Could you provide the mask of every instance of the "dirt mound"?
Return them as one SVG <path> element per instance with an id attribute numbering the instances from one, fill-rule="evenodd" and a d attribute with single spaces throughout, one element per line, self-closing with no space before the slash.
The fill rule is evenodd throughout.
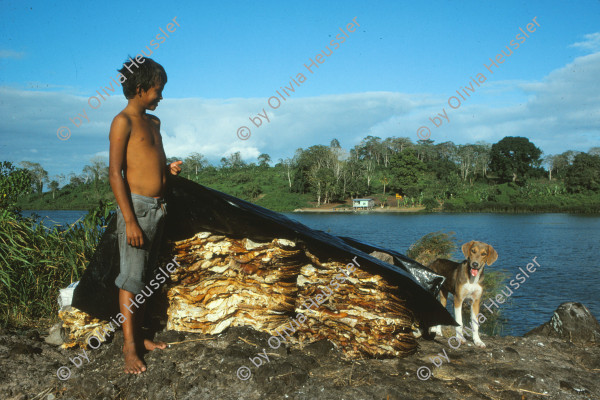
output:
<path id="1" fill-rule="evenodd" d="M 147 372 L 136 377 L 123 374 L 122 335 L 118 330 L 112 341 L 86 353 L 89 361 L 81 357 L 81 350 L 63 350 L 44 343 L 41 332 L 33 331 L 16 334 L 0 331 L 0 391 L 3 399 L 190 399 L 352 399 L 563 399 L 567 400 L 600 399 L 600 346 L 577 345 L 558 338 L 531 335 L 527 337 L 485 337 L 486 349 L 475 348 L 470 342 L 455 349 L 450 347 L 445 337 L 431 341 L 419 340 L 420 352 L 402 359 L 378 359 L 346 360 L 342 352 L 325 339 L 300 348 L 282 346 L 275 350 L 268 348 L 269 335 L 249 328 L 231 328 L 221 334 L 214 336 L 163 331 L 156 335 L 158 339 L 173 343 L 169 349 L 146 354 Z M 70 367 L 71 377 L 63 382 L 56 377 L 58 367 Z M 246 381 L 237 376 L 243 366 L 248 373 Z"/>

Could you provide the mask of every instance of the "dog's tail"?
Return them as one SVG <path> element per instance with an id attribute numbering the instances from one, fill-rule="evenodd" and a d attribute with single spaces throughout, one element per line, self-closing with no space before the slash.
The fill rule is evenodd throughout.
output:
<path id="1" fill-rule="evenodd" d="M 445 233 L 441 231 L 437 231 L 425 235 L 415 242 L 406 253 L 408 257 L 413 259 L 423 265 L 427 266 L 437 259 L 442 258 L 450 259 L 457 248 L 456 241 L 454 237 L 454 232 Z"/>

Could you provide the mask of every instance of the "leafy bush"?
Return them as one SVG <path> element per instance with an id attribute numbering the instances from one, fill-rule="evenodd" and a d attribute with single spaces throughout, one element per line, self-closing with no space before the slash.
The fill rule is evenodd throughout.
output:
<path id="1" fill-rule="evenodd" d="M 446 233 L 439 231 L 437 232 L 429 233 L 418 240 L 408 249 L 406 255 L 409 257 L 426 266 L 438 258 L 444 258 L 449 259 L 456 250 L 457 248 L 455 243 L 454 232 L 450 232 Z"/>
<path id="2" fill-rule="evenodd" d="M 600 192 L 600 156 L 596 155 L 592 155 L 584 153 L 580 153 L 575 156 L 573 164 L 568 167 L 565 181 L 567 190 L 572 193 L 583 192 Z"/>
<path id="3" fill-rule="evenodd" d="M 0 164 L 0 209 L 5 209 L 11 211 L 16 212 L 20 209 L 16 205 L 18 199 L 21 195 L 29 193 L 31 189 L 32 183 L 31 177 L 28 171 L 23 169 L 16 168 L 9 162 L 5 161 Z"/>
<path id="4" fill-rule="evenodd" d="M 87 263 L 91 258 L 107 222 L 113 203 L 101 203 L 96 208 L 92 209 L 84 219 L 66 228 L 48 228 L 34 218 L 23 218 L 19 214 L 0 209 L 0 326 L 26 326 L 36 322 L 41 318 L 56 318 L 58 290 L 78 280 Z"/>
<path id="5" fill-rule="evenodd" d="M 501 291 L 504 287 L 509 276 L 507 273 L 495 269 L 491 271 L 488 267 L 484 272 L 483 292 L 482 294 L 480 306 L 480 313 L 484 314 L 486 318 L 486 321 L 480 325 L 480 331 L 488 335 L 498 335 L 502 333 L 507 322 L 506 318 L 502 313 L 502 309 L 497 309 L 492 313 L 488 312 L 484 305 L 489 303 L 488 299 L 494 299 Z M 463 306 L 463 314 L 469 313 L 470 316 L 470 303 L 464 301 Z M 512 299 L 513 298 L 508 298 L 506 304 L 510 304 Z"/>
<path id="6" fill-rule="evenodd" d="M 422 203 L 425 207 L 427 211 L 431 211 L 437 208 L 439 208 L 439 203 L 436 199 L 429 197 L 425 198 L 424 198 Z"/>
<path id="7" fill-rule="evenodd" d="M 453 198 L 445 201 L 443 205 L 443 210 L 452 212 L 453 211 L 463 211 L 467 208 L 466 207 L 465 201 L 461 198 Z"/>

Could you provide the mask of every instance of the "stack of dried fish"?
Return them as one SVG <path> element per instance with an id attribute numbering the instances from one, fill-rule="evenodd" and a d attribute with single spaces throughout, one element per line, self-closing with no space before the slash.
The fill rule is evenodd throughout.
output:
<path id="1" fill-rule="evenodd" d="M 415 352 L 417 345 L 411 333 L 413 314 L 396 295 L 398 287 L 389 285 L 381 276 L 369 274 L 358 267 L 349 273 L 346 265 L 338 261 L 324 262 L 309 252 L 303 243 L 297 243 L 284 239 L 275 239 L 270 242 L 258 243 L 245 238 L 235 239 L 209 232 L 200 232 L 190 238 L 174 243 L 173 248 L 179 266 L 172 274 L 167 288 L 168 310 L 167 329 L 216 335 L 229 327 L 246 326 L 280 337 L 291 343 L 329 339 L 351 357 L 366 355 L 381 357 L 403 356 Z M 110 332 L 110 323 L 93 318 L 81 311 L 73 309 L 60 315 L 69 331 L 70 342 L 66 346 L 85 343 L 92 333 L 102 340 L 105 332 Z M 120 326 L 114 321 L 114 329 Z"/>
<path id="2" fill-rule="evenodd" d="M 297 291 L 296 280 L 300 270 L 306 258 L 301 250 L 297 249 L 295 243 L 284 239 L 278 239 L 265 243 L 257 243 L 247 239 L 234 239 L 202 231 L 191 238 L 175 243 L 175 251 L 178 262 L 181 266 L 171 276 L 172 282 L 166 295 L 169 301 L 167 329 L 216 334 L 231 326 L 250 326 L 258 330 L 269 332 L 280 325 L 294 309 Z"/>
<path id="3" fill-rule="evenodd" d="M 78 345 L 82 347 L 87 347 L 89 339 L 91 346 L 98 347 L 98 341 L 89 338 L 94 335 L 98 340 L 104 342 L 116 329 L 119 325 L 95 318 L 84 312 L 74 307 L 69 306 L 59 312 L 59 317 L 63 322 L 63 327 L 66 331 L 66 341 L 60 346 L 63 348 L 69 348 Z"/>
<path id="4" fill-rule="evenodd" d="M 342 275 L 345 265 L 339 262 L 322 263 L 302 245 L 286 240 L 276 239 L 268 243 L 256 243 L 246 239 L 238 240 L 203 232 L 175 244 L 177 259 L 181 265 L 172 276 L 173 282 L 169 289 L 168 329 L 216 334 L 231 326 L 249 326 L 293 342 L 310 342 L 328 338 L 352 358 L 363 354 L 374 356 L 402 356 L 415 352 L 417 344 L 411 332 L 414 319 L 404 302 L 393 294 L 398 288 L 388 284 L 379 276 L 370 274 L 357 268 L 344 282 L 333 277 Z M 306 306 L 320 294 L 328 300 L 322 304 L 316 302 L 308 311 Z"/>
<path id="5" fill-rule="evenodd" d="M 358 357 L 363 354 L 377 357 L 404 356 L 416 351 L 417 343 L 412 333 L 414 318 L 412 313 L 406 306 L 404 301 L 393 294 L 398 288 L 387 283 L 380 276 L 370 274 L 358 268 L 354 268 L 352 264 L 345 265 L 339 262 L 321 262 L 307 251 L 312 263 L 303 267 L 298 278 L 299 289 L 296 312 L 302 312 L 308 317 L 305 323 L 299 326 L 299 340 L 311 342 L 322 339 L 328 339 L 338 346 L 350 357 Z M 328 298 L 317 308 L 313 303 L 320 294 L 325 294 Z"/>

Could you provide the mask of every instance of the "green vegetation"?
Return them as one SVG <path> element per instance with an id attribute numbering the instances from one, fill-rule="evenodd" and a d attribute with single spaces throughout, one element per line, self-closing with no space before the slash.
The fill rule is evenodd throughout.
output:
<path id="1" fill-rule="evenodd" d="M 410 258 L 426 266 L 430 265 L 435 260 L 439 258 L 452 259 L 452 255 L 457 250 L 456 240 L 454 237 L 454 232 L 445 233 L 440 231 L 425 235 L 412 245 L 411 245 L 406 254 Z"/>
<path id="2" fill-rule="evenodd" d="M 492 146 L 490 152 L 490 168 L 495 171 L 500 178 L 514 182 L 519 178 L 526 177 L 529 173 L 533 172 L 535 167 L 538 167 L 541 162 L 540 157 L 542 152 L 532 143 L 528 139 L 521 137 L 506 137 Z"/>
<path id="3" fill-rule="evenodd" d="M 502 289 L 506 286 L 509 275 L 505 272 L 488 267 L 484 273 L 484 288 L 481 299 L 480 312 L 484 314 L 487 320 L 480 325 L 480 331 L 489 335 L 501 335 L 507 323 L 506 317 L 503 314 L 503 309 L 494 310 L 493 313 L 488 312 L 483 305 L 484 303 L 489 305 L 488 299 L 494 299 L 498 293 L 499 295 Z M 507 308 L 512 304 L 512 298 L 508 298 L 505 303 Z M 470 316 L 470 307 L 463 305 L 463 313 L 467 308 Z"/>
<path id="4" fill-rule="evenodd" d="M 587 154 L 570 150 L 561 154 L 542 157 L 541 151 L 525 137 L 506 137 L 492 145 L 482 142 L 460 145 L 449 142 L 434 144 L 434 140 L 420 140 L 415 143 L 405 137 L 380 138 L 369 136 L 346 152 L 334 138 L 328 146 L 318 145 L 296 150 L 294 157 L 279 160 L 274 166 L 268 153 L 258 156 L 258 164 L 245 162 L 238 151 L 221 159 L 219 165 L 210 165 L 202 154 L 194 153 L 185 158 L 169 157 L 170 161 L 183 159 L 182 175 L 191 180 L 276 211 L 291 211 L 298 208 L 326 205 L 350 205 L 353 197 L 374 197 L 377 206 L 425 207 L 426 211 L 467 212 L 561 212 L 600 213 L 600 148 L 591 148 Z M 108 182 L 107 164 L 104 159 L 97 157 L 84 167 L 81 175 L 71 174 L 67 183 L 64 175 L 50 177 L 40 164 L 25 161 L 21 163 L 31 180 L 29 194 L 21 194 L 17 204 L 25 209 L 88 209 L 101 201 L 115 201 Z M 403 195 L 402 200 L 396 201 L 395 194 Z M 44 183 L 50 191 L 44 192 Z"/>
<path id="5" fill-rule="evenodd" d="M 22 326 L 37 322 L 41 318 L 55 318 L 58 310 L 57 301 L 58 290 L 79 279 L 99 240 L 111 205 L 101 205 L 87 215 L 84 220 L 65 229 L 47 228 L 30 218 L 23 218 L 4 209 L 0 209 L 0 322 L 2 326 L 12 325 Z"/>
<path id="6" fill-rule="evenodd" d="M 14 202 L 20 190 L 31 187 L 31 177 L 5 163 L 0 170 L 0 186 L 4 192 L 3 200 L 0 204 L 0 326 L 27 326 L 39 324 L 39 319 L 56 319 L 58 309 L 57 300 L 58 290 L 79 279 L 101 236 L 113 204 L 100 204 L 89 212 L 85 219 L 65 228 L 46 228 L 34 218 L 22 218 Z"/>

